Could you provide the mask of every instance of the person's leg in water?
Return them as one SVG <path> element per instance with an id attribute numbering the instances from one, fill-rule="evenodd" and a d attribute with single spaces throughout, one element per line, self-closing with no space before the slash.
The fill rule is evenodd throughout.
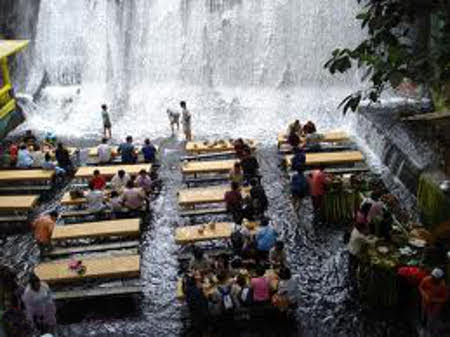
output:
<path id="1" fill-rule="evenodd" d="M 323 201 L 323 196 L 321 195 L 317 196 L 312 196 L 312 200 L 314 213 L 314 222 L 316 223 L 320 223 L 322 219 L 321 218 L 321 209 Z"/>

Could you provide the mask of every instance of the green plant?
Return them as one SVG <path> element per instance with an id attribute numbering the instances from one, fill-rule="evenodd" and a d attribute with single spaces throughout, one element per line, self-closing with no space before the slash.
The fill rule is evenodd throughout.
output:
<path id="1" fill-rule="evenodd" d="M 346 97 L 340 104 L 343 109 L 344 114 L 350 109 L 355 112 L 363 99 L 367 99 L 373 102 L 377 102 L 382 92 L 389 87 L 397 88 L 406 79 L 422 85 L 426 92 L 431 92 L 432 97 L 439 107 L 443 108 L 449 105 L 450 101 L 449 85 L 450 79 L 450 0 L 371 0 L 367 2 L 362 0 L 355 0 L 359 3 L 365 3 L 362 11 L 355 17 L 361 21 L 361 28 L 367 31 L 367 37 L 355 49 L 345 48 L 338 48 L 332 52 L 332 57 L 326 62 L 325 67 L 331 74 L 344 73 L 355 66 L 363 70 L 362 82 L 369 80 L 370 86 L 366 89 L 362 89 Z M 411 34 L 414 26 L 417 35 Z"/>

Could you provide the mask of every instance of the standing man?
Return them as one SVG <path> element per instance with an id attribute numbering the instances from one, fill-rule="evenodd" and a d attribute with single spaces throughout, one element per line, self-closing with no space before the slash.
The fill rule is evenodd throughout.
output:
<path id="1" fill-rule="evenodd" d="M 167 112 L 169 120 L 172 133 L 172 136 L 174 136 L 175 132 L 175 125 L 178 133 L 179 130 L 179 120 L 180 116 L 179 112 L 173 111 L 171 109 L 167 109 Z"/>
<path id="2" fill-rule="evenodd" d="M 104 129 L 104 137 L 110 139 L 112 135 L 111 130 L 111 126 L 112 128 L 110 117 L 108 112 L 108 108 L 106 104 L 104 104 L 100 107 L 102 108 L 102 113 L 101 111 Z"/>
<path id="3" fill-rule="evenodd" d="M 185 134 L 185 137 L 187 141 L 191 141 L 192 140 L 191 127 L 191 120 L 192 116 L 190 112 L 187 109 L 186 102 L 181 100 L 180 105 L 181 109 L 182 107 L 182 118 L 183 130 Z"/>

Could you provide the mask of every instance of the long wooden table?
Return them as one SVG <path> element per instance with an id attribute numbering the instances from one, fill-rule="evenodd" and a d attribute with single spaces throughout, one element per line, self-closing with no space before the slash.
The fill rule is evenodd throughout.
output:
<path id="1" fill-rule="evenodd" d="M 19 169 L 15 170 L 0 170 L 0 182 L 16 182 L 21 181 L 19 182 L 34 181 L 32 182 L 39 181 L 48 181 L 52 179 L 55 174 L 54 170 L 30 169 Z"/>
<path id="2" fill-rule="evenodd" d="M 235 163 L 240 161 L 239 160 L 231 159 L 232 160 L 208 161 L 194 161 L 188 162 L 183 165 L 181 169 L 182 173 L 186 175 L 189 174 L 195 174 L 193 175 L 204 173 L 228 173 L 233 168 Z"/>
<path id="3" fill-rule="evenodd" d="M 14 195 L 10 196 L 0 196 L 0 212 L 7 212 L 18 211 L 23 212 L 32 210 L 37 203 L 39 196 L 37 195 Z"/>
<path id="4" fill-rule="evenodd" d="M 192 226 L 180 227 L 175 230 L 175 239 L 176 243 L 181 244 L 186 244 L 196 242 L 230 238 L 232 233 L 234 224 L 229 222 L 217 222 L 219 223 L 214 223 L 215 225 L 214 229 L 211 229 L 210 224 L 205 224 Z M 259 222 L 250 222 L 244 224 L 252 233 L 258 228 Z"/>
<path id="5" fill-rule="evenodd" d="M 352 164 L 364 161 L 364 155 L 359 151 L 344 151 L 340 152 L 335 152 L 313 153 L 306 153 L 306 166 L 330 165 L 347 164 Z M 293 155 L 288 155 L 284 158 L 286 166 L 290 167 Z"/>
<path id="6" fill-rule="evenodd" d="M 56 262 L 42 263 L 37 266 L 34 271 L 41 280 L 50 284 L 67 283 L 79 281 L 83 280 L 107 278 L 129 278 L 138 277 L 140 274 L 140 255 L 132 255 L 130 256 L 125 256 L 102 258 L 95 258 L 82 260 L 84 266 L 86 266 L 86 272 L 84 275 L 80 275 L 75 271 L 69 269 L 68 265 L 70 261 L 66 260 Z"/>
<path id="7" fill-rule="evenodd" d="M 108 237 L 115 236 L 130 236 L 135 237 L 139 236 L 140 230 L 140 219 L 125 219 L 121 220 L 116 220 L 96 222 L 63 226 L 56 226 L 52 234 L 52 240 L 56 241 L 86 238 Z"/>
<path id="8" fill-rule="evenodd" d="M 123 170 L 131 175 L 136 175 L 142 170 L 150 171 L 151 167 L 151 164 L 131 164 L 127 165 L 123 165 L 103 166 L 99 166 L 95 167 L 89 166 L 80 167 L 74 177 L 80 179 L 84 178 L 88 178 L 92 177 L 95 170 L 99 170 L 101 175 L 107 178 L 113 177 L 119 170 Z"/>
<path id="9" fill-rule="evenodd" d="M 195 141 L 187 142 L 186 147 L 186 152 L 193 154 L 209 153 L 226 152 L 231 151 L 229 152 L 234 152 L 234 146 L 232 142 L 227 140 L 225 141 L 217 141 L 213 142 L 209 141 L 205 142 L 199 141 Z M 245 140 L 246 144 L 250 145 L 250 148 L 255 149 L 257 144 L 256 140 Z"/>
<path id="10" fill-rule="evenodd" d="M 178 196 L 178 201 L 180 206 L 193 206 L 201 204 L 220 203 L 224 202 L 224 196 L 226 192 L 230 190 L 230 185 L 222 185 L 220 186 L 216 186 L 204 188 L 198 188 L 184 189 L 179 191 Z M 250 188 L 242 188 L 240 192 L 244 195 L 249 193 Z"/>
<path id="11" fill-rule="evenodd" d="M 331 131 L 333 132 L 322 133 L 323 137 L 316 139 L 315 138 L 310 140 L 310 142 L 334 143 L 339 142 L 346 142 L 350 140 L 349 136 L 346 132 L 340 131 Z M 288 137 L 287 133 L 285 132 L 280 132 L 278 135 L 278 146 L 280 146 L 286 143 L 287 143 Z"/>

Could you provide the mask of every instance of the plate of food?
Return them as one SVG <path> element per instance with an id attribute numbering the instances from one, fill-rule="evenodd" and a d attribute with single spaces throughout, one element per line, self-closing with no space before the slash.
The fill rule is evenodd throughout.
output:
<path id="1" fill-rule="evenodd" d="M 416 238 L 413 238 L 409 240 L 409 244 L 414 247 L 419 248 L 424 248 L 426 245 L 427 244 L 425 240 L 420 239 Z"/>

